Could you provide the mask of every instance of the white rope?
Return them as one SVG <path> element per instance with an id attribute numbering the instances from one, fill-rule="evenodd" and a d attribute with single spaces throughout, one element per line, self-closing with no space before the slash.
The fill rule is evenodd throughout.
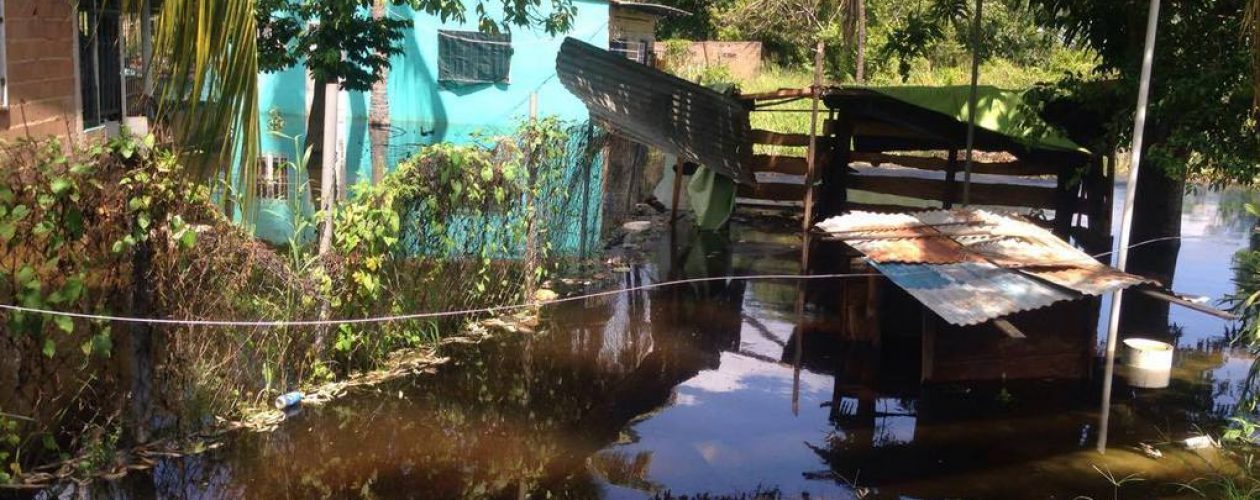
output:
<path id="1" fill-rule="evenodd" d="M 68 312 L 1 304 L 0 309 L 30 313 L 103 321 L 165 325 L 222 327 L 280 327 L 303 326 L 328 326 L 354 324 L 382 323 L 431 318 L 458 316 L 495 312 L 562 303 L 683 284 L 718 281 L 747 280 L 827 279 L 853 277 L 879 277 L 879 273 L 846 273 L 844 274 L 800 275 L 781 274 L 775 275 L 740 275 L 673 280 L 561 298 L 555 300 L 480 308 L 346 319 L 269 321 L 241 320 L 191 320 L 131 317 Z"/>
<path id="2" fill-rule="evenodd" d="M 67 317 L 97 321 L 108 321 L 143 324 L 216 327 L 271 327 L 326 326 L 385 323 L 412 320 L 470 315 L 506 311 L 571 302 L 632 292 L 685 284 L 721 281 L 746 280 L 807 280 L 868 277 L 882 277 L 881 273 L 839 273 L 812 275 L 786 274 L 733 275 L 672 280 L 560 298 L 554 300 L 458 310 L 414 313 L 409 314 L 340 319 L 316 320 L 228 320 L 149 318 L 69 312 L 4 304 L 0 304 L 0 309 L 18 312 Z M 1131 245 L 1130 249 L 1157 242 L 1188 238 L 1178 236 L 1151 239 Z M 1116 251 L 1108 251 L 1090 256 L 1096 258 L 1112 254 Z M 1053 266 L 1056 262 L 1042 263 L 1042 266 Z M 1064 264 L 1073 263 L 1065 260 Z"/>

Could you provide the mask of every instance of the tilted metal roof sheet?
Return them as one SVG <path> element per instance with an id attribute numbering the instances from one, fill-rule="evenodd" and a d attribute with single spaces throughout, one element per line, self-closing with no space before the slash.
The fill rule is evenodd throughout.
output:
<path id="1" fill-rule="evenodd" d="M 705 166 L 740 183 L 757 184 L 752 171 L 746 168 L 751 158 L 748 111 L 737 99 L 571 38 L 566 38 L 557 57 L 557 73 L 563 85 L 585 103 L 592 116 L 613 132 Z"/>
<path id="2" fill-rule="evenodd" d="M 822 221 L 816 227 L 863 253 L 873 266 L 945 320 L 958 325 L 973 325 L 1017 312 L 1040 308 L 1059 301 L 1097 295 L 1151 281 L 1104 265 L 1046 230 L 1027 221 L 980 210 L 959 209 L 897 214 L 854 212 Z"/>
<path id="3" fill-rule="evenodd" d="M 1027 277 L 1015 272 L 987 263 L 968 263 L 933 265 L 885 263 L 871 263 L 875 268 L 947 322 L 957 325 L 975 325 L 1018 312 L 1048 306 L 1056 302 L 1079 299 L 1080 295 Z"/>

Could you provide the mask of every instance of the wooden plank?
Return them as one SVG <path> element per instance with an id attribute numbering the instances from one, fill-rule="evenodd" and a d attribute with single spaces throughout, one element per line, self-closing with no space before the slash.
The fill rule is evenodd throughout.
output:
<path id="1" fill-rule="evenodd" d="M 754 129 L 749 132 L 750 141 L 755 144 L 800 147 L 808 147 L 810 136 L 806 134 L 783 133 L 758 129 Z M 818 137 L 819 142 L 826 141 L 826 137 Z"/>
<path id="2" fill-rule="evenodd" d="M 851 160 L 855 162 L 861 161 L 870 163 L 874 166 L 889 164 L 910 168 L 938 171 L 949 171 L 949 160 L 935 157 L 922 157 L 872 152 L 854 152 Z M 973 162 L 972 173 L 996 175 L 1029 176 L 1056 175 L 1061 171 L 1053 165 L 1036 164 L 1017 160 L 1008 162 Z"/>
<path id="3" fill-rule="evenodd" d="M 850 202 L 845 205 L 845 210 L 858 211 L 862 211 L 878 213 L 898 213 L 913 212 L 937 209 L 933 207 L 917 207 L 904 205 L 890 204 L 881 204 L 859 203 Z"/>
<path id="4" fill-rule="evenodd" d="M 852 174 L 847 177 L 846 188 L 930 200 L 941 200 L 947 194 L 948 182 L 937 179 L 926 179 L 897 176 L 876 176 Z M 971 188 L 972 202 L 981 205 L 994 205 L 1054 209 L 1057 198 L 1057 190 L 1053 188 L 1005 184 L 977 183 L 973 182 Z"/>
<path id="5" fill-rule="evenodd" d="M 1142 287 L 1137 289 L 1138 292 L 1156 299 L 1179 305 L 1183 307 L 1223 319 L 1231 321 L 1237 321 L 1239 317 L 1229 312 L 1217 309 L 1205 304 L 1196 303 L 1177 296 L 1171 295 L 1154 289 Z"/>
<path id="6" fill-rule="evenodd" d="M 802 157 L 778 155 L 759 155 L 752 155 L 750 167 L 753 172 L 769 172 L 792 175 L 807 175 L 809 168 L 808 161 Z"/>
<path id="7" fill-rule="evenodd" d="M 781 98 L 800 97 L 808 97 L 812 95 L 812 89 L 808 88 L 783 88 L 774 91 L 768 92 L 748 94 L 743 94 L 735 97 L 741 100 L 750 101 Z"/>
<path id="8" fill-rule="evenodd" d="M 805 184 L 775 183 L 763 183 L 752 186 L 742 184 L 738 186 L 737 193 L 737 197 L 776 201 L 803 201 L 805 196 Z"/>
<path id="9" fill-rule="evenodd" d="M 857 137 L 884 137 L 923 140 L 935 142 L 943 142 L 942 138 L 910 129 L 879 121 L 859 121 L 854 123 L 853 135 Z"/>
<path id="10" fill-rule="evenodd" d="M 1015 339 L 1023 339 L 1027 336 L 1008 320 L 1000 318 L 993 320 L 993 324 L 997 329 L 1010 338 Z"/>

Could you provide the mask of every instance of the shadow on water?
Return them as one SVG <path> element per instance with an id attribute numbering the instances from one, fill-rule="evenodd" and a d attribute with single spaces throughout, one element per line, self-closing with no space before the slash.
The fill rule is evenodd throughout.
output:
<path id="1" fill-rule="evenodd" d="M 1005 376 L 1041 371 L 1014 366 L 924 384 L 917 332 L 919 313 L 899 302 L 896 291 L 857 280 L 808 284 L 809 305 L 798 319 L 796 282 L 725 280 L 615 295 L 548 309 L 542 334 L 503 336 L 476 346 L 453 346 L 445 353 L 454 360 L 433 373 L 359 391 L 328 406 L 305 409 L 274 433 L 237 435 L 222 449 L 197 457 L 165 460 L 151 473 L 97 488 L 101 496 L 251 497 L 370 496 L 434 498 L 488 497 L 639 498 L 646 496 L 781 494 L 788 497 L 1040 498 L 1111 497 L 1114 489 L 1102 474 L 1140 474 L 1144 481 L 1123 487 L 1122 496 L 1144 497 L 1178 493 L 1176 484 L 1224 467 L 1214 451 L 1189 452 L 1169 443 L 1202 429 L 1217 429 L 1240 396 L 1251 360 L 1220 342 L 1223 326 L 1171 312 L 1184 331 L 1172 386 L 1158 392 L 1118 386 L 1112 418 L 1112 449 L 1104 456 L 1094 452 L 1100 372 L 1092 331 L 1038 346 L 1087 354 L 1050 358 L 1061 378 Z M 663 243 L 659 262 L 632 269 L 623 278 L 630 285 L 681 277 L 796 272 L 800 246 L 791 221 L 738 220 L 727 234 L 685 234 L 672 253 Z M 1186 241 L 1180 257 L 1194 276 L 1220 244 L 1244 249 L 1247 238 L 1225 230 L 1226 240 Z M 1033 360 L 1038 352 L 985 338 L 1003 354 Z M 875 316 L 862 316 L 852 297 L 879 298 Z M 1149 459 L 1136 450 L 1138 443 L 1152 443 L 1165 451 L 1163 459 Z M 1218 252 L 1210 262 L 1229 273 Z M 876 337 L 854 334 L 872 328 L 884 332 Z M 1053 327 L 1062 318 L 1033 317 Z M 964 346 L 942 341 L 937 350 Z"/>

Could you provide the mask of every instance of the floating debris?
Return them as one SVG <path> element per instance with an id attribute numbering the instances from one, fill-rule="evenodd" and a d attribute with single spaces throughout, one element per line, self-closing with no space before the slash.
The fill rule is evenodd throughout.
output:
<path id="1" fill-rule="evenodd" d="M 286 393 L 279 396 L 274 400 L 274 405 L 277 410 L 283 410 L 300 404 L 304 398 L 304 394 L 299 391 L 294 391 L 292 392 Z"/>
<path id="2" fill-rule="evenodd" d="M 1182 442 L 1187 449 L 1195 450 L 1220 447 L 1220 443 L 1209 436 L 1202 435 L 1187 438 Z"/>

